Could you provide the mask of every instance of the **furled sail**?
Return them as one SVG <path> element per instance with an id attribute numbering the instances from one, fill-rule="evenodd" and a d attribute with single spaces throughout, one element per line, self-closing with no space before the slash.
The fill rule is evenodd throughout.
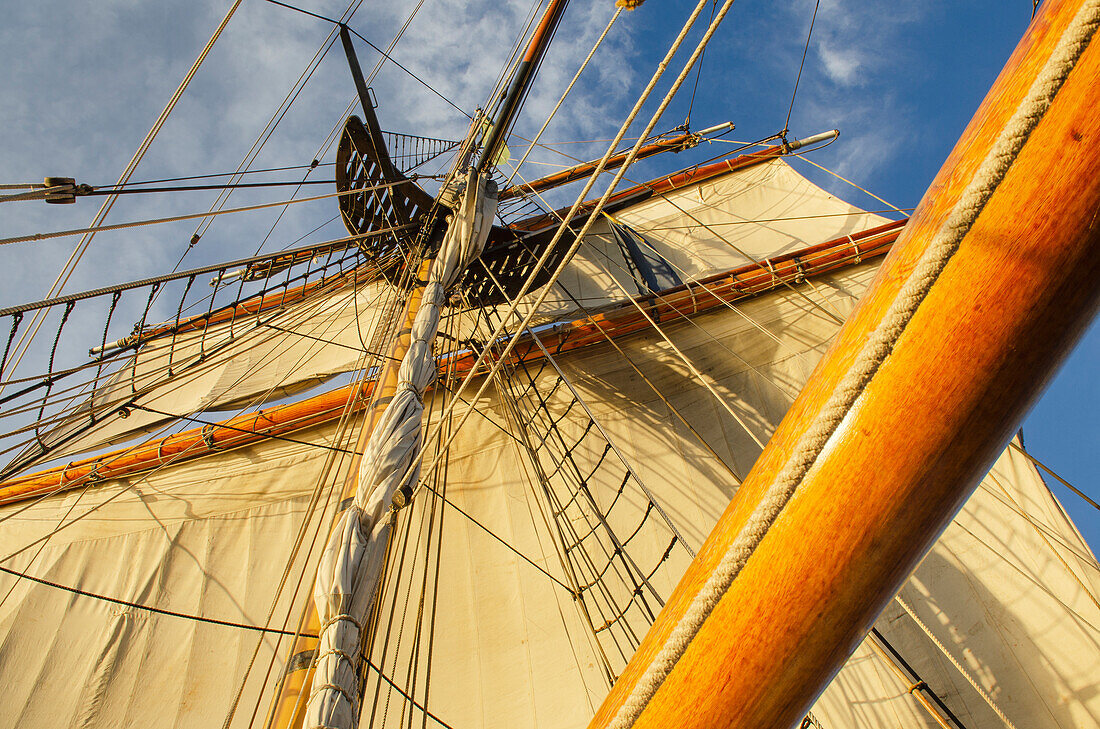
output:
<path id="1" fill-rule="evenodd" d="M 415 497 L 396 517 L 367 642 L 360 726 L 584 727 L 718 516 L 877 268 L 852 258 L 850 266 L 694 317 L 670 316 L 627 336 L 503 369 Z M 287 632 L 293 634 L 335 513 L 354 438 L 345 419 L 295 433 L 293 442 L 275 439 L 1 509 L 0 573 L 0 672 L 10 688 L 0 695 L 0 713 L 27 725 L 261 726 L 286 659 Z M 1010 451 L 996 466 L 900 594 L 922 626 L 899 603 L 879 619 L 878 630 L 969 729 L 1002 726 L 996 712 L 951 660 L 950 655 L 1017 726 L 1079 726 L 1100 721 L 1100 698 L 1088 690 L 1100 655 L 1100 567 L 1031 466 Z M 613 215 L 655 247 L 684 281 L 747 262 L 721 240 L 742 234 L 736 245 L 758 259 L 870 228 L 882 221 L 845 206 L 800 178 L 784 163 L 767 163 L 716 181 L 669 195 L 697 215 L 713 213 L 721 239 L 659 199 Z M 865 643 L 812 709 L 820 727 L 852 729 L 934 725 L 889 665 Z M 562 285 L 586 308 L 624 299 L 612 275 L 633 295 L 637 280 L 606 262 L 627 259 L 608 221 L 605 255 L 590 245 Z M 486 336 L 503 312 L 499 307 L 480 316 L 459 311 L 443 326 Z M 437 425 L 455 382 L 446 376 L 425 400 L 426 420 Z M 696 269 L 685 255 L 691 229 L 709 242 Z M 551 311 L 583 313 L 572 298 L 560 297 Z M 722 185 L 735 186 L 746 208 L 737 205 Z M 799 220 L 740 222 L 750 217 Z"/>

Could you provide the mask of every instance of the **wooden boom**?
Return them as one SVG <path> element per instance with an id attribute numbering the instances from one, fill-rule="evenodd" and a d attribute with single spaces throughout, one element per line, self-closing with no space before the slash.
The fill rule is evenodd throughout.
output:
<path id="1" fill-rule="evenodd" d="M 635 688 L 778 474 L 785 469 L 793 448 L 823 409 L 992 146 L 1026 94 L 1082 2 L 1048 0 L 1038 14 L 884 264 L 873 285 L 787 415 L 591 723 L 589 728 L 726 727 L 786 729 L 796 724 L 871 627 L 874 620 L 979 481 L 1096 310 L 1100 288 L 1100 114 L 1100 42 L 1092 40 L 954 254 L 904 328 L 896 344 L 810 466 L 790 500 L 678 658 L 653 670 L 655 693 Z M 640 711 L 620 709 L 633 693 Z"/>

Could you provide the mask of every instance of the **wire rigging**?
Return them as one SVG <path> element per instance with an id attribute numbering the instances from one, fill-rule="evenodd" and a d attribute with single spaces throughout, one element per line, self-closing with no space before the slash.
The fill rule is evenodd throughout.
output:
<path id="1" fill-rule="evenodd" d="M 795 82 L 790 104 L 781 134 L 784 138 L 789 129 L 789 125 L 801 76 L 802 73 L 817 15 L 820 4 L 820 0 L 815 0 L 815 5 L 809 29 Z"/>
<path id="2" fill-rule="evenodd" d="M 473 117 L 431 85 L 362 35 L 355 29 L 343 22 L 276 0 L 264 0 L 267 2 L 276 5 L 328 22 L 340 27 L 344 27 L 374 50 L 392 63 L 468 119 L 472 119 Z"/>
<path id="3" fill-rule="evenodd" d="M 292 635 L 292 632 L 280 629 L 180 612 L 95 593 L 30 575 L 0 565 L 0 571 L 8 575 L 74 594 L 106 602 L 157 614 L 211 624 L 264 633 L 283 635 Z"/>

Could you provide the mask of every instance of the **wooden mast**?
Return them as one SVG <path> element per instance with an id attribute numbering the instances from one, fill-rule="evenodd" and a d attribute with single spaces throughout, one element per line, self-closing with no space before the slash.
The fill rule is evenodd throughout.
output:
<path id="1" fill-rule="evenodd" d="M 795 725 L 871 627 L 873 621 L 973 489 L 1095 312 L 1100 292 L 1100 116 L 1100 41 L 1089 44 L 959 247 L 904 328 L 893 349 L 828 441 L 755 551 L 668 670 L 653 693 L 638 688 L 640 680 L 777 475 L 785 468 L 792 448 L 822 410 L 927 247 L 1084 2 L 1048 0 L 1042 8 L 893 249 L 873 285 L 802 392 L 590 724 L 590 729 L 609 727 L 789 727 Z M 633 693 L 640 711 L 620 710 Z"/>
<path id="2" fill-rule="evenodd" d="M 305 717 L 316 661 L 315 655 L 321 626 L 315 604 L 309 600 L 277 691 L 267 725 L 273 729 L 301 729 Z M 425 288 L 435 260 L 430 256 L 422 261 L 399 324 L 398 334 L 384 370 L 372 392 L 370 408 L 359 437 L 342 493 L 342 499 L 354 497 L 358 489 L 358 473 L 361 457 L 375 428 L 397 387 L 400 365 L 410 348 L 413 323 L 420 308 Z M 541 21 L 531 37 L 526 54 L 516 68 L 511 85 L 495 124 L 485 141 L 478 169 L 484 171 L 491 166 L 521 105 L 542 57 L 567 6 L 569 0 L 550 0 Z M 346 27 L 341 25 L 341 32 L 361 100 L 365 108 L 369 102 Z M 480 119 L 474 118 L 467 141 L 457 159 L 451 175 L 457 175 L 468 163 Z M 424 226 L 434 226 L 438 216 L 430 216 Z M 424 237 L 431 238 L 430 229 Z"/>

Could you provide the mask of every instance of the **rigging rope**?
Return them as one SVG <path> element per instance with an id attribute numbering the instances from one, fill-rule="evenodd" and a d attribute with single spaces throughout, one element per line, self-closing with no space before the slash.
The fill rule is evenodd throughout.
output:
<path id="1" fill-rule="evenodd" d="M 531 141 L 528 148 L 520 160 L 513 166 L 513 172 L 502 187 L 510 186 L 512 181 L 539 141 L 542 135 L 575 85 L 577 81 L 604 40 L 623 9 L 618 7 L 613 15 L 584 60 L 554 107 L 550 112 L 542 126 Z"/>
<path id="2" fill-rule="evenodd" d="M 424 80 L 344 22 L 329 18 L 277 0 L 265 0 L 266 2 L 286 8 L 333 24 L 340 27 L 347 27 L 348 31 L 355 35 L 383 57 L 388 60 L 468 119 L 474 118 Z"/>
<path id="3" fill-rule="evenodd" d="M 241 0 L 234 1 L 149 131 L 119 178 L 118 185 L 124 185 L 133 173 L 208 54 L 241 3 Z M 108 196 L 94 218 L 93 222 L 64 265 L 47 293 L 47 297 L 54 296 L 63 289 L 92 240 L 98 227 L 106 217 L 117 198 Z M 32 323 L 32 329 L 24 333 L 16 347 L 16 357 L 10 368 L 13 370 L 19 365 L 30 344 L 45 319 L 36 314 Z"/>
<path id="4" fill-rule="evenodd" d="M 1056 473 L 1049 467 L 1037 459 L 1023 448 L 1015 443 L 1014 441 L 1010 441 L 1009 446 L 1021 454 L 1036 466 L 1042 469 L 1094 508 L 1100 511 L 1100 505 L 1087 495 L 1075 487 Z"/>
<path id="5" fill-rule="evenodd" d="M 912 212 L 916 208 L 900 208 L 839 174 L 810 159 L 803 154 L 798 154 L 793 156 L 802 160 L 828 173 L 884 204 L 888 206 L 892 210 L 876 211 L 866 211 L 872 213 L 895 212 L 905 215 Z"/>
<path id="6" fill-rule="evenodd" d="M 791 497 L 835 430 L 890 352 L 927 293 L 1002 180 L 1091 39 L 1100 21 L 1100 0 L 1087 0 L 1065 31 L 1051 55 L 944 222 L 931 241 L 899 294 L 818 416 L 794 446 L 787 461 L 715 569 L 609 723 L 609 729 L 628 729 L 633 726 L 713 609 L 717 605 Z"/>
<path id="7" fill-rule="evenodd" d="M 296 198 L 288 200 L 234 208 L 229 208 L 199 213 L 99 226 L 5 238 L 0 238 L 0 245 L 24 242 L 44 240 L 75 235 L 134 228 L 150 225 L 211 217 L 234 213 L 251 211 L 292 204 L 310 202 L 342 196 L 361 194 L 364 188 L 358 188 L 350 190 L 303 198 Z M 374 186 L 377 189 L 402 184 L 398 182 Z"/>
<path id="8" fill-rule="evenodd" d="M 194 621 L 266 633 L 282 635 L 292 635 L 292 632 L 280 629 L 261 626 L 179 612 L 165 609 L 95 593 L 30 575 L 0 565 L 0 571 L 9 575 L 74 594 L 132 608 L 167 616 L 188 619 Z"/>
<path id="9" fill-rule="evenodd" d="M 1016 729 L 1016 727 L 994 700 L 972 676 L 960 662 L 954 657 L 908 604 L 900 595 L 895 595 L 895 600 L 948 660 L 1001 720 L 1008 729 Z"/>
<path id="10" fill-rule="evenodd" d="M 820 0 L 816 0 L 814 9 L 798 71 L 792 94 L 789 109 L 783 127 L 782 135 L 784 139 L 786 134 L 789 130 L 789 124 L 792 113 L 799 84 L 810 42 L 820 4 Z"/>

